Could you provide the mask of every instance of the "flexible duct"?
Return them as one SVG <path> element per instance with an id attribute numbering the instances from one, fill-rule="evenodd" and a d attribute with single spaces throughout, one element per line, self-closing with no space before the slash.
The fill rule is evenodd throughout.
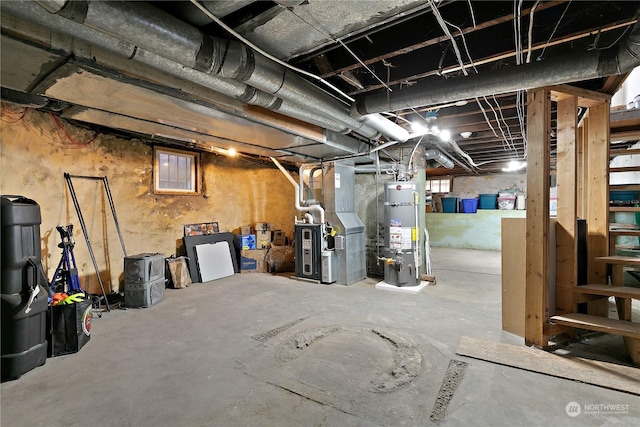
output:
<path id="1" fill-rule="evenodd" d="M 300 186 L 291 175 L 275 158 L 271 157 L 272 161 L 285 176 L 294 187 L 295 191 L 295 197 L 294 202 L 295 208 L 299 211 L 306 212 L 317 211 L 319 215 L 320 219 L 320 223 L 324 228 L 325 220 L 325 213 L 323 208 L 319 205 L 313 205 L 306 207 L 300 205 Z"/>
<path id="2" fill-rule="evenodd" d="M 509 68 L 452 79 L 442 82 L 422 82 L 395 92 L 380 91 L 358 98 L 353 107 L 358 114 L 366 114 L 447 103 L 484 96 L 501 94 L 520 90 L 575 82 L 625 73 L 640 65 L 640 21 L 638 21 L 624 40 L 616 45 L 601 51 L 572 52 L 538 62 L 533 62 Z"/>
<path id="3" fill-rule="evenodd" d="M 406 141 L 409 137 L 408 131 L 380 116 L 365 117 L 358 115 L 354 118 L 347 107 L 317 87 L 253 50 L 235 41 L 211 38 L 185 22 L 142 2 L 111 2 L 54 0 L 42 1 L 37 2 L 46 10 L 126 41 L 190 68 L 242 81 L 263 91 L 280 97 L 320 116 L 331 118 L 366 138 L 377 139 L 381 133 L 391 140 Z"/>
<path id="4" fill-rule="evenodd" d="M 167 73 L 175 77 L 189 81 L 249 104 L 277 111 L 282 114 L 291 117 L 340 133 L 347 133 L 351 130 L 343 124 L 331 119 L 300 108 L 297 104 L 285 101 L 236 80 L 223 78 L 213 75 L 200 72 L 146 50 L 139 48 L 132 44 L 56 15 L 49 14 L 32 2 L 16 2 L 2 2 L 2 10 L 51 30 L 57 33 L 62 34 L 88 42 L 92 45 Z M 70 53 L 74 53 L 72 45 L 61 47 Z M 48 43 L 53 47 L 53 43 L 50 39 Z M 48 6 L 55 2 L 46 2 Z"/>
<path id="5" fill-rule="evenodd" d="M 454 165 L 453 161 L 439 150 L 435 149 L 429 149 L 425 151 L 425 155 L 427 160 L 433 160 L 437 162 L 443 166 L 448 169 L 453 169 Z"/>

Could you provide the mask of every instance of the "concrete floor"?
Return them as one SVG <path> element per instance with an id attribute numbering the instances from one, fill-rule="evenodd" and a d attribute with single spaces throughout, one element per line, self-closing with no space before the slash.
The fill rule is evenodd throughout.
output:
<path id="1" fill-rule="evenodd" d="M 522 346 L 522 339 L 501 330 L 501 299 L 500 256 L 498 252 L 433 248 L 431 260 L 438 283 L 417 296 L 374 289 L 377 280 L 368 279 L 350 286 L 319 285 L 268 274 L 242 274 L 177 290 L 167 289 L 166 300 L 151 308 L 111 311 L 93 320 L 91 341 L 76 354 L 47 359 L 47 363 L 16 380 L 1 384 L 1 427 L 26 426 L 419 426 L 435 424 L 430 418 L 451 359 L 469 363 L 438 426 L 637 425 L 640 418 L 640 397 L 455 355 L 461 335 Z M 623 413 L 566 415 L 568 403 L 628 405 Z"/>

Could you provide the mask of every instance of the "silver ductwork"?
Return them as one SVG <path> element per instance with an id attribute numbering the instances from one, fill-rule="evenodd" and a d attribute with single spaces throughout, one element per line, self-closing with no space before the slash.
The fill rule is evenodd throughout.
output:
<path id="1" fill-rule="evenodd" d="M 302 109 L 337 122 L 368 139 L 377 139 L 381 134 L 396 141 L 405 142 L 409 137 L 409 132 L 379 115 L 365 116 L 351 114 L 348 108 L 339 101 L 276 62 L 270 60 L 254 50 L 235 41 L 213 38 L 203 34 L 194 27 L 149 5 L 139 2 L 109 2 L 56 0 L 37 2 L 47 11 L 103 32 L 190 68 L 221 77 L 235 79 L 296 105 Z M 276 102 L 271 108 L 278 111 Z"/>
<path id="2" fill-rule="evenodd" d="M 447 169 L 451 169 L 455 166 L 452 160 L 439 150 L 435 149 L 429 149 L 425 151 L 425 155 L 427 160 L 433 160 L 435 161 Z"/>
<path id="3" fill-rule="evenodd" d="M 540 62 L 533 62 L 508 68 L 448 80 L 444 83 L 440 81 L 419 83 L 394 92 L 380 91 L 358 98 L 353 107 L 356 112 L 363 115 L 387 111 L 434 105 L 511 92 L 519 90 L 569 83 L 625 73 L 640 65 L 640 21 L 638 21 L 623 42 L 601 51 L 572 52 L 547 59 Z"/>
<path id="4" fill-rule="evenodd" d="M 32 2 L 13 2 L 2 2 L 2 10 L 20 18 L 37 24 L 54 32 L 88 42 L 93 46 L 97 47 L 164 72 L 177 78 L 192 82 L 248 104 L 262 107 L 330 130 L 335 132 L 344 134 L 352 131 L 347 126 L 334 120 L 300 108 L 299 105 L 283 100 L 233 79 L 227 79 L 195 70 L 147 50 L 139 48 L 133 44 L 55 15 L 50 14 Z M 60 37 L 55 42 L 51 36 L 47 42 L 53 48 L 62 49 L 79 57 L 83 57 L 88 54 L 87 59 L 91 59 L 97 52 L 75 51 L 73 42 L 65 46 L 60 45 Z M 57 2 L 46 2 L 48 6 Z"/>
<path id="5" fill-rule="evenodd" d="M 368 165 L 355 165 L 355 174 L 373 173 L 377 173 L 379 171 L 382 173 L 392 172 L 393 174 L 397 171 L 399 166 L 397 164 L 383 163 L 379 165 L 374 164 Z"/>

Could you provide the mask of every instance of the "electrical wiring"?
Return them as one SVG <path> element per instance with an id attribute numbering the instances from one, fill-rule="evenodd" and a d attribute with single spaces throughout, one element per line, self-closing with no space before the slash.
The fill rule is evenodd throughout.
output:
<path id="1" fill-rule="evenodd" d="M 266 57 L 283 66 L 322 83 L 350 102 L 354 102 L 356 100 L 323 78 L 314 74 L 293 66 L 277 58 L 261 49 L 228 26 L 224 22 L 218 18 L 206 8 L 200 4 L 198 0 L 190 0 L 192 4 L 193 4 L 212 20 L 215 22 L 239 40 Z"/>
<path id="2" fill-rule="evenodd" d="M 471 0 L 467 0 L 470 11 L 471 16 L 472 20 L 473 27 L 475 28 L 476 26 L 476 22 L 474 12 L 472 5 Z"/>
<path id="3" fill-rule="evenodd" d="M 434 16 L 447 37 L 451 40 L 454 51 L 458 62 L 464 75 L 467 76 L 469 72 L 467 71 L 463 61 L 456 41 L 452 34 L 451 34 L 445 21 L 442 17 L 433 0 L 428 0 L 428 2 L 434 15 Z"/>
<path id="4" fill-rule="evenodd" d="M 375 74 L 375 72 L 358 57 L 342 40 L 334 38 L 332 35 L 327 32 L 318 24 L 315 25 L 310 22 L 295 12 L 292 8 L 281 6 L 303 22 L 324 36 L 339 44 L 359 63 L 379 82 L 390 92 L 393 90 L 382 80 Z"/>
<path id="5" fill-rule="evenodd" d="M 541 0 L 537 0 L 536 2 L 531 9 L 529 15 L 529 19 L 528 42 L 528 50 L 527 54 L 526 63 L 529 63 L 531 58 L 532 49 L 533 29 L 534 17 L 535 11 Z"/>
<path id="6" fill-rule="evenodd" d="M 470 62 L 470 66 L 473 68 L 476 73 L 478 73 L 478 71 L 470 54 L 466 41 L 466 39 L 463 32 L 461 28 L 447 21 L 445 21 L 446 24 L 456 29 L 459 33 L 461 37 L 462 42 Z"/>
<path id="7" fill-rule="evenodd" d="M 573 0 L 569 0 L 569 1 L 562 14 L 558 20 L 543 49 L 539 56 L 535 59 L 538 61 L 542 60 L 542 58 L 545 52 L 547 46 L 555 34 L 567 11 Z"/>
<path id="8" fill-rule="evenodd" d="M 30 109 L 29 107 L 25 107 L 22 111 L 15 111 L 9 108 L 8 104 L 2 100 L 1 107 L 2 105 L 2 114 L 0 117 L 0 121 L 7 123 L 15 123 L 19 122 L 24 119 L 25 116 Z M 11 117 L 11 120 L 6 120 L 2 117 L 7 116 L 18 116 L 16 117 Z"/>
<path id="9" fill-rule="evenodd" d="M 503 145 L 506 151 L 517 151 L 513 143 L 513 139 L 508 124 L 507 124 L 499 104 L 493 95 L 494 102 L 495 101 L 505 126 L 509 135 L 509 140 L 508 140 L 502 127 L 502 125 L 495 111 L 485 96 L 484 99 L 492 110 L 496 118 L 496 122 L 502 135 Z M 466 39 L 461 29 L 452 23 L 445 21 L 446 24 L 451 26 L 459 31 L 467 55 L 471 66 L 476 73 L 479 73 L 470 54 L 466 41 Z M 476 97 L 476 100 L 482 110 L 485 119 L 497 138 L 501 138 L 497 134 L 480 103 L 480 102 Z"/>
<path id="10" fill-rule="evenodd" d="M 491 104 L 487 99 L 485 95 L 483 98 L 493 113 L 497 124 L 501 134 L 502 134 L 502 138 L 503 148 L 506 151 L 511 151 L 511 145 L 504 131 L 500 122 L 500 120 L 496 111 Z"/>
<path id="11" fill-rule="evenodd" d="M 498 101 L 495 96 L 496 95 L 492 95 L 492 98 L 496 105 L 500 118 L 504 124 L 505 127 L 508 135 L 509 147 L 511 151 L 515 152 L 516 155 L 518 155 L 516 146 L 515 145 L 513 140 L 513 136 L 511 133 L 510 128 L 504 117 L 502 109 Z"/>
<path id="12" fill-rule="evenodd" d="M 62 143 L 65 144 L 62 136 L 60 133 L 62 130 L 67 140 L 74 145 L 85 146 L 90 144 L 98 137 L 99 133 L 95 132 L 93 136 L 89 140 L 85 142 L 79 142 L 69 133 L 60 120 L 55 114 L 49 113 L 50 116 L 56 128 L 57 135 Z"/>

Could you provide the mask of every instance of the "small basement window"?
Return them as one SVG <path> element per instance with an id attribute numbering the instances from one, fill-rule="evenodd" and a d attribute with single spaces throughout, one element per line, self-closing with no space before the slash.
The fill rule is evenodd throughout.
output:
<path id="1" fill-rule="evenodd" d="M 171 149 L 154 147 L 154 192 L 158 194 L 198 194 L 200 190 L 198 176 L 200 168 L 200 158 L 199 154 L 191 152 Z"/>
<path id="2" fill-rule="evenodd" d="M 433 193 L 447 193 L 451 192 L 452 186 L 452 178 L 448 177 L 443 179 L 427 179 L 425 183 L 425 189 Z"/>

